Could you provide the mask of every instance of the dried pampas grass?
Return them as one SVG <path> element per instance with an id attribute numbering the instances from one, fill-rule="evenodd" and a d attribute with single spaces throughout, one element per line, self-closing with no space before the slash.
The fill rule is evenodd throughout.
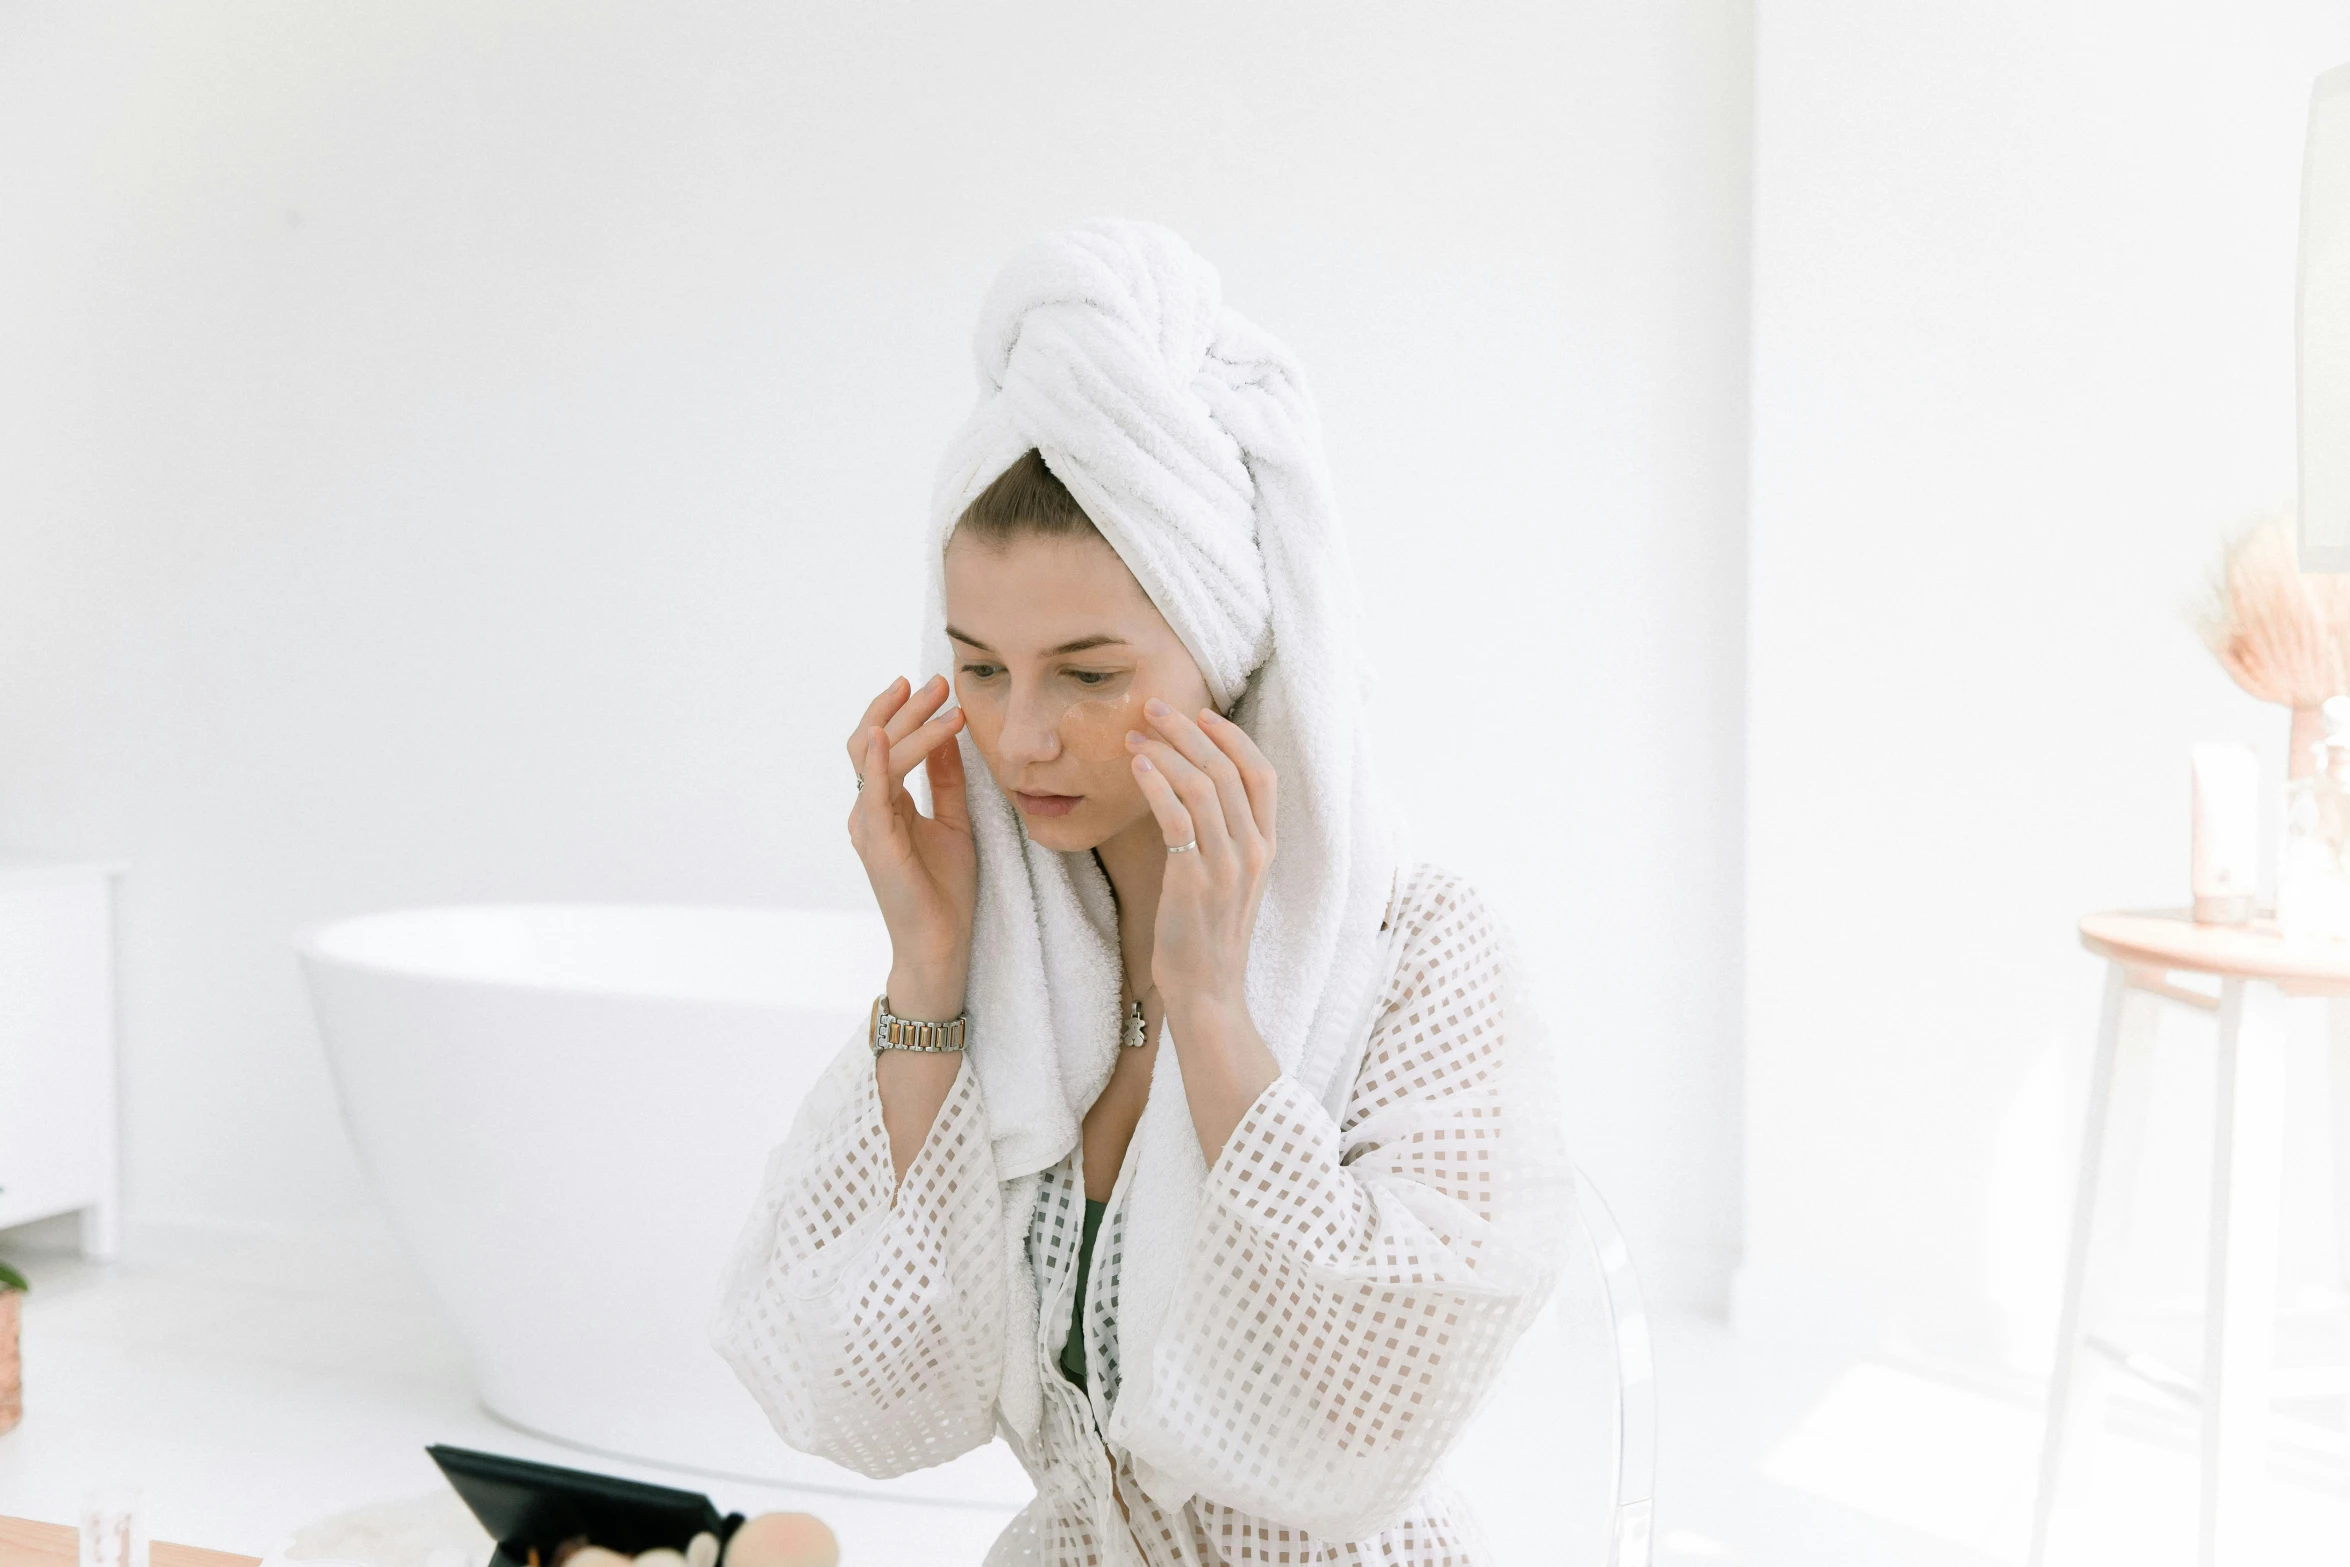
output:
<path id="1" fill-rule="evenodd" d="M 2302 574 L 2288 521 L 2273 518 L 2260 523 L 2228 545 L 2196 629 L 2224 669 L 2249 695 L 2297 710 L 2314 709 L 2329 698 L 2350 692 L 2350 575 Z"/>

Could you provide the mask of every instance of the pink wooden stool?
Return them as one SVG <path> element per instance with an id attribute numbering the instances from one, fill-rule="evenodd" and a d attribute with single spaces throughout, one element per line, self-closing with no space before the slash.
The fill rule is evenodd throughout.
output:
<path id="1" fill-rule="evenodd" d="M 2034 1522 L 2031 1563 L 2044 1562 L 2060 1479 L 2100 1427 L 2113 1372 L 2130 1371 L 2200 1405 L 2200 1564 L 2224 1567 L 2252 1560 L 2261 1529 L 2275 1340 L 2282 1171 L 2284 1007 L 2291 998 L 2330 998 L 2337 1201 L 2344 1269 L 2350 1268 L 2350 1004 L 2350 942 L 2285 938 L 2267 918 L 2242 926 L 2195 925 L 2184 911 L 2102 912 L 2080 920 L 2081 941 L 2110 965 L 2089 1094 L 2085 1144 L 2076 1184 L 2069 1262 Z M 2205 1283 L 2204 1374 L 2199 1384 L 2156 1366 L 2105 1336 L 2104 1327 L 2122 1255 L 2147 1103 L 2156 1005 L 2165 1001 L 2217 1015 L 2218 1041 L 2211 1212 Z M 2182 983 L 2181 974 L 2217 979 L 2216 994 Z"/>

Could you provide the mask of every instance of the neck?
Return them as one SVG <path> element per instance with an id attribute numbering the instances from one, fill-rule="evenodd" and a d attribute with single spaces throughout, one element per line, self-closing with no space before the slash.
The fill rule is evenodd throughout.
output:
<path id="1" fill-rule="evenodd" d="M 1121 949 L 1130 988 L 1137 996 L 1149 988 L 1156 915 L 1167 859 L 1164 835 L 1155 818 L 1147 813 L 1135 823 L 1099 845 L 1095 851 L 1117 897 Z"/>

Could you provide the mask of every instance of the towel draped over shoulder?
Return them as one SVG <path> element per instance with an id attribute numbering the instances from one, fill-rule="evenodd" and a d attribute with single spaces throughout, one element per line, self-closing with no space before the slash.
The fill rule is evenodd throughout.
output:
<path id="1" fill-rule="evenodd" d="M 1377 982 L 1377 931 L 1400 866 L 1396 826 L 1369 766 L 1364 719 L 1365 660 L 1355 579 L 1332 503 L 1317 412 L 1294 356 L 1223 303 L 1217 272 L 1165 227 L 1107 220 L 1044 237 L 1009 263 L 987 296 L 974 341 L 981 396 L 940 462 L 931 511 L 927 672 L 953 676 L 954 654 L 944 634 L 944 547 L 961 512 L 1023 453 L 1034 448 L 1116 551 L 1198 664 L 1214 702 L 1253 738 L 1281 780 L 1279 842 L 1251 948 L 1247 992 L 1252 1017 L 1281 1067 L 1335 1114 L 1360 1063 Z M 1116 1061 L 1121 969 L 1113 905 L 1096 861 L 1032 844 L 967 736 L 961 737 L 980 872 L 968 1005 L 999 1173 L 1007 1180 L 1045 1169 L 1066 1154 Z M 1170 1039 L 1162 1032 L 1148 1102 L 1131 1146 L 1131 1223 L 1159 1236 L 1188 1234 L 1205 1174 Z M 1145 1402 L 1175 1255 L 1170 1247 L 1131 1258 L 1120 1333 L 1130 1377 L 1122 1405 Z M 1006 1386 L 1007 1415 L 1028 1417 L 1036 1390 Z"/>

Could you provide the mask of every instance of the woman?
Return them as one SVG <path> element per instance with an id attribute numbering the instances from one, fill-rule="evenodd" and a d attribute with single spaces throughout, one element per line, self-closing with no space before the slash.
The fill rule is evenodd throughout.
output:
<path id="1" fill-rule="evenodd" d="M 894 963 L 871 1019 L 802 1107 L 772 1163 L 725 1285 L 715 1341 L 790 1444 L 878 1477 L 938 1463 L 1003 1435 L 1038 1486 L 989 1561 L 1154 1564 L 1353 1561 L 1460 1567 L 1488 1559 L 1436 1468 L 1548 1290 L 1571 1194 L 1540 1053 L 1496 924 L 1458 878 L 1405 860 L 1367 764 L 1351 577 L 1330 505 L 1313 408 L 1288 352 L 1221 305 L 1215 272 L 1163 228 L 1106 222 L 1048 237 L 1006 269 L 979 323 L 983 397 L 943 462 L 934 508 L 930 679 L 882 691 L 848 743 L 859 784 L 848 827 L 890 931 Z M 930 812 L 903 786 L 922 767 Z"/>

